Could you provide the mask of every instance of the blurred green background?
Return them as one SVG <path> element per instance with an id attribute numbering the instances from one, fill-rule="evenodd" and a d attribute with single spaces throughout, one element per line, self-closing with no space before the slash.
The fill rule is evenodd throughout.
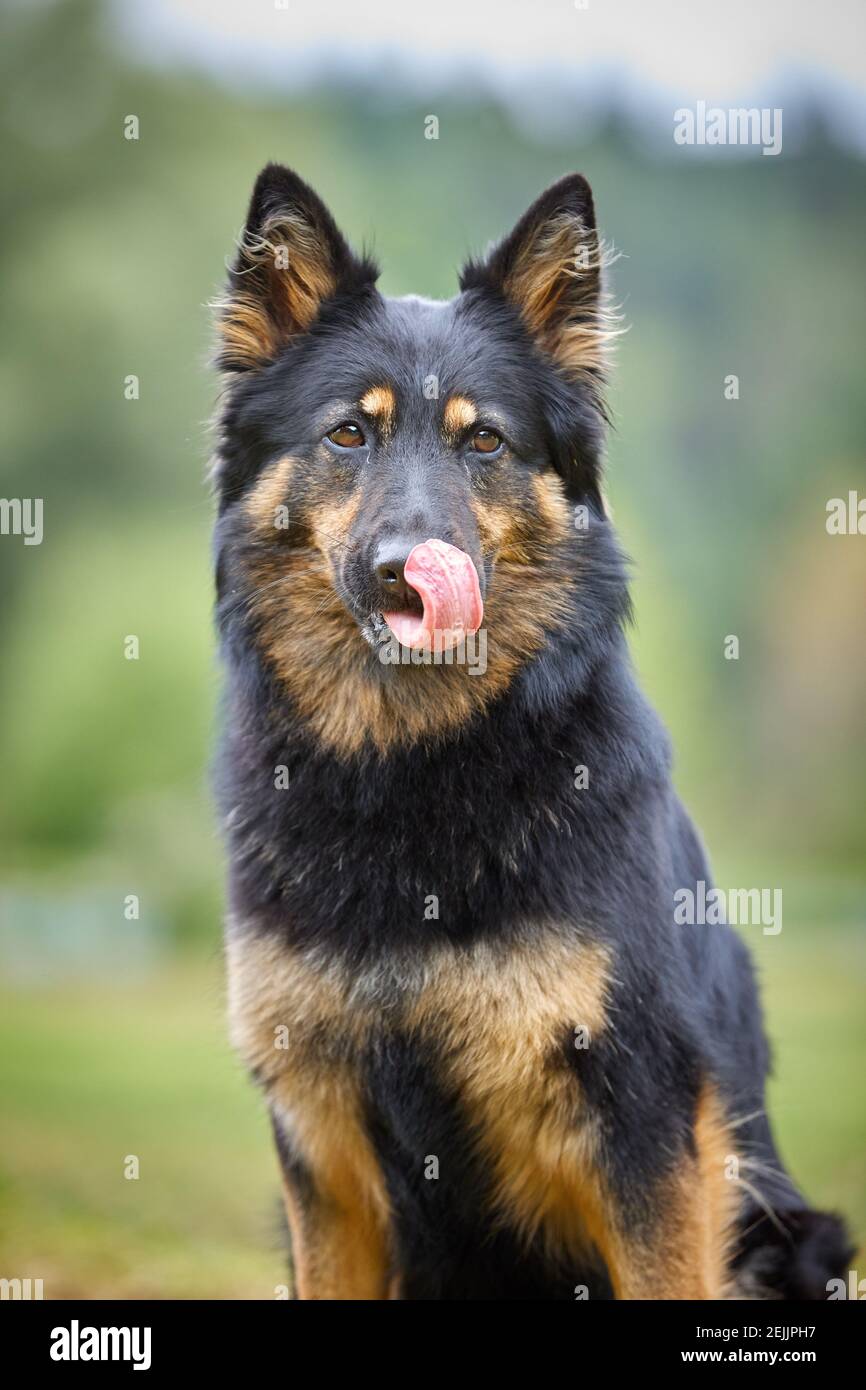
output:
<path id="1" fill-rule="evenodd" d="M 222 81 L 195 64 L 144 62 L 103 4 L 80 1 L 8 9 L 0 60 L 0 116 L 6 173 L 2 239 L 4 310 L 0 335 L 3 496 L 44 498 L 44 544 L 0 537 L 0 966 L 0 1095 L 0 1276 L 43 1278 L 46 1297 L 271 1297 L 286 1275 L 277 1232 L 276 1175 L 261 1107 L 225 1042 L 220 951 L 221 863 L 208 783 L 218 687 L 210 611 L 208 425 L 217 385 L 207 366 L 209 314 L 257 169 L 270 158 L 293 164 L 319 190 L 354 243 L 374 243 L 387 292 L 450 296 L 463 258 L 505 231 L 545 184 L 574 168 L 591 178 L 605 234 L 621 252 L 613 284 L 631 326 L 618 351 L 608 485 L 615 516 L 634 567 L 636 663 L 675 740 L 678 784 L 706 837 L 720 885 L 782 887 L 785 928 L 773 938 L 745 928 L 759 961 L 777 1063 L 770 1103 L 786 1157 L 811 1198 L 848 1214 L 859 1239 L 866 1233 L 864 1059 L 866 752 L 866 537 L 827 535 L 826 501 L 866 487 L 863 294 L 864 166 L 803 96 L 796 144 L 777 158 L 724 150 L 713 160 L 644 136 L 608 92 L 583 127 L 526 123 L 488 92 L 391 90 L 388 72 L 298 87 Z M 440 140 L 424 140 L 425 115 L 440 116 Z M 124 117 L 140 117 L 140 140 L 123 139 Z M 728 634 L 740 637 L 739 661 L 723 658 Z M 738 374 L 739 400 L 725 400 L 724 377 Z M 139 1156 L 140 1179 L 123 1178 L 126 1156 Z M 139 637 L 140 660 L 123 658 L 127 635 Z M 127 375 L 140 378 L 139 400 L 124 398 Z"/>

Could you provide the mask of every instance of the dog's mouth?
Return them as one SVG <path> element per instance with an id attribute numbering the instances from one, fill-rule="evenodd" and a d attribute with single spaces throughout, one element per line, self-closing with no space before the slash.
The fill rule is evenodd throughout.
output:
<path id="1" fill-rule="evenodd" d="M 483 616 L 483 604 L 478 573 L 470 555 L 449 543 L 433 538 L 415 546 L 405 561 L 404 573 L 408 594 L 401 606 L 374 614 L 370 621 L 371 634 L 377 643 L 387 640 L 390 634 L 405 648 L 444 652 L 455 647 L 479 630 Z"/>
<path id="2" fill-rule="evenodd" d="M 438 539 L 431 539 L 413 547 L 404 565 L 405 579 L 413 594 L 419 596 L 420 608 L 413 600 L 411 608 L 383 612 L 382 616 L 391 632 L 403 646 L 410 648 L 427 648 L 440 651 L 449 649 L 476 632 L 481 625 L 483 610 L 478 574 L 472 559 L 465 551 Z"/>

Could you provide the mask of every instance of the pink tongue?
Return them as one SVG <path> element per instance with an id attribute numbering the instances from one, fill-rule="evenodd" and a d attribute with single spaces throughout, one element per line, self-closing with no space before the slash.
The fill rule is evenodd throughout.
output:
<path id="1" fill-rule="evenodd" d="M 444 651 L 457 645 L 467 636 L 476 632 L 481 625 L 483 608 L 477 572 L 471 557 L 460 549 L 438 539 L 431 539 L 414 547 L 405 562 L 404 573 L 406 581 L 422 598 L 424 616 L 403 612 L 385 612 L 382 616 L 401 645 L 411 648 L 428 647 L 435 651 Z"/>

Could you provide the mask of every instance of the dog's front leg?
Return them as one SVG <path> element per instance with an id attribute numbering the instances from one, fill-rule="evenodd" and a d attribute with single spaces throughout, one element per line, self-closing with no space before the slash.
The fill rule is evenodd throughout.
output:
<path id="1" fill-rule="evenodd" d="M 732 1296 L 730 1258 L 742 1193 L 738 1178 L 738 1161 L 730 1131 L 714 1092 L 707 1087 L 699 1102 L 689 1146 L 666 1174 L 653 1184 L 641 1217 L 627 1216 L 621 1204 L 607 1200 L 602 1205 L 602 1218 L 595 1238 L 607 1265 L 616 1298 L 631 1300 L 721 1300 Z"/>
<path id="2" fill-rule="evenodd" d="M 378 1170 L 372 1170 L 368 1142 L 362 1132 L 344 1128 L 342 1136 L 334 1132 L 334 1146 L 327 1126 L 317 1128 L 313 1152 L 304 1155 L 303 1136 L 300 1145 L 288 1140 L 286 1128 L 277 1112 L 272 1117 L 281 1170 L 283 1193 L 291 1241 L 296 1298 L 303 1300 L 380 1300 L 393 1296 L 387 1212 Z"/>
<path id="3" fill-rule="evenodd" d="M 672 1212 L 672 1223 L 632 1240 L 618 1232 L 606 1242 L 605 1256 L 615 1297 L 624 1300 L 717 1300 L 727 1297 L 727 1283 L 723 1263 L 714 1249 L 710 1233 L 697 1212 Z"/>

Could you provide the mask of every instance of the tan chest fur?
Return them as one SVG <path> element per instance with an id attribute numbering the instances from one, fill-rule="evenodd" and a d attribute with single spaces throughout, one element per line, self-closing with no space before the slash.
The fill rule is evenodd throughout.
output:
<path id="1" fill-rule="evenodd" d="M 227 946 L 232 1040 L 260 1079 L 316 1179 L 336 1194 L 355 1194 L 385 1213 L 387 1197 L 374 1152 L 365 1131 L 357 1065 L 367 1042 L 391 1029 L 406 1031 L 428 1043 L 438 1060 L 438 1080 L 456 1099 L 491 1176 L 492 1203 L 498 1216 L 529 1236 L 539 1232 L 554 1246 L 572 1250 L 591 1237 L 602 1202 L 596 1170 L 597 1121 L 582 1103 L 577 1077 L 563 1055 L 570 1037 L 589 1045 L 604 1030 L 611 961 L 602 946 L 580 943 L 554 927 L 529 934 L 521 944 L 437 948 L 406 968 L 370 971 L 350 979 L 339 966 L 256 935 L 234 931 Z"/>

